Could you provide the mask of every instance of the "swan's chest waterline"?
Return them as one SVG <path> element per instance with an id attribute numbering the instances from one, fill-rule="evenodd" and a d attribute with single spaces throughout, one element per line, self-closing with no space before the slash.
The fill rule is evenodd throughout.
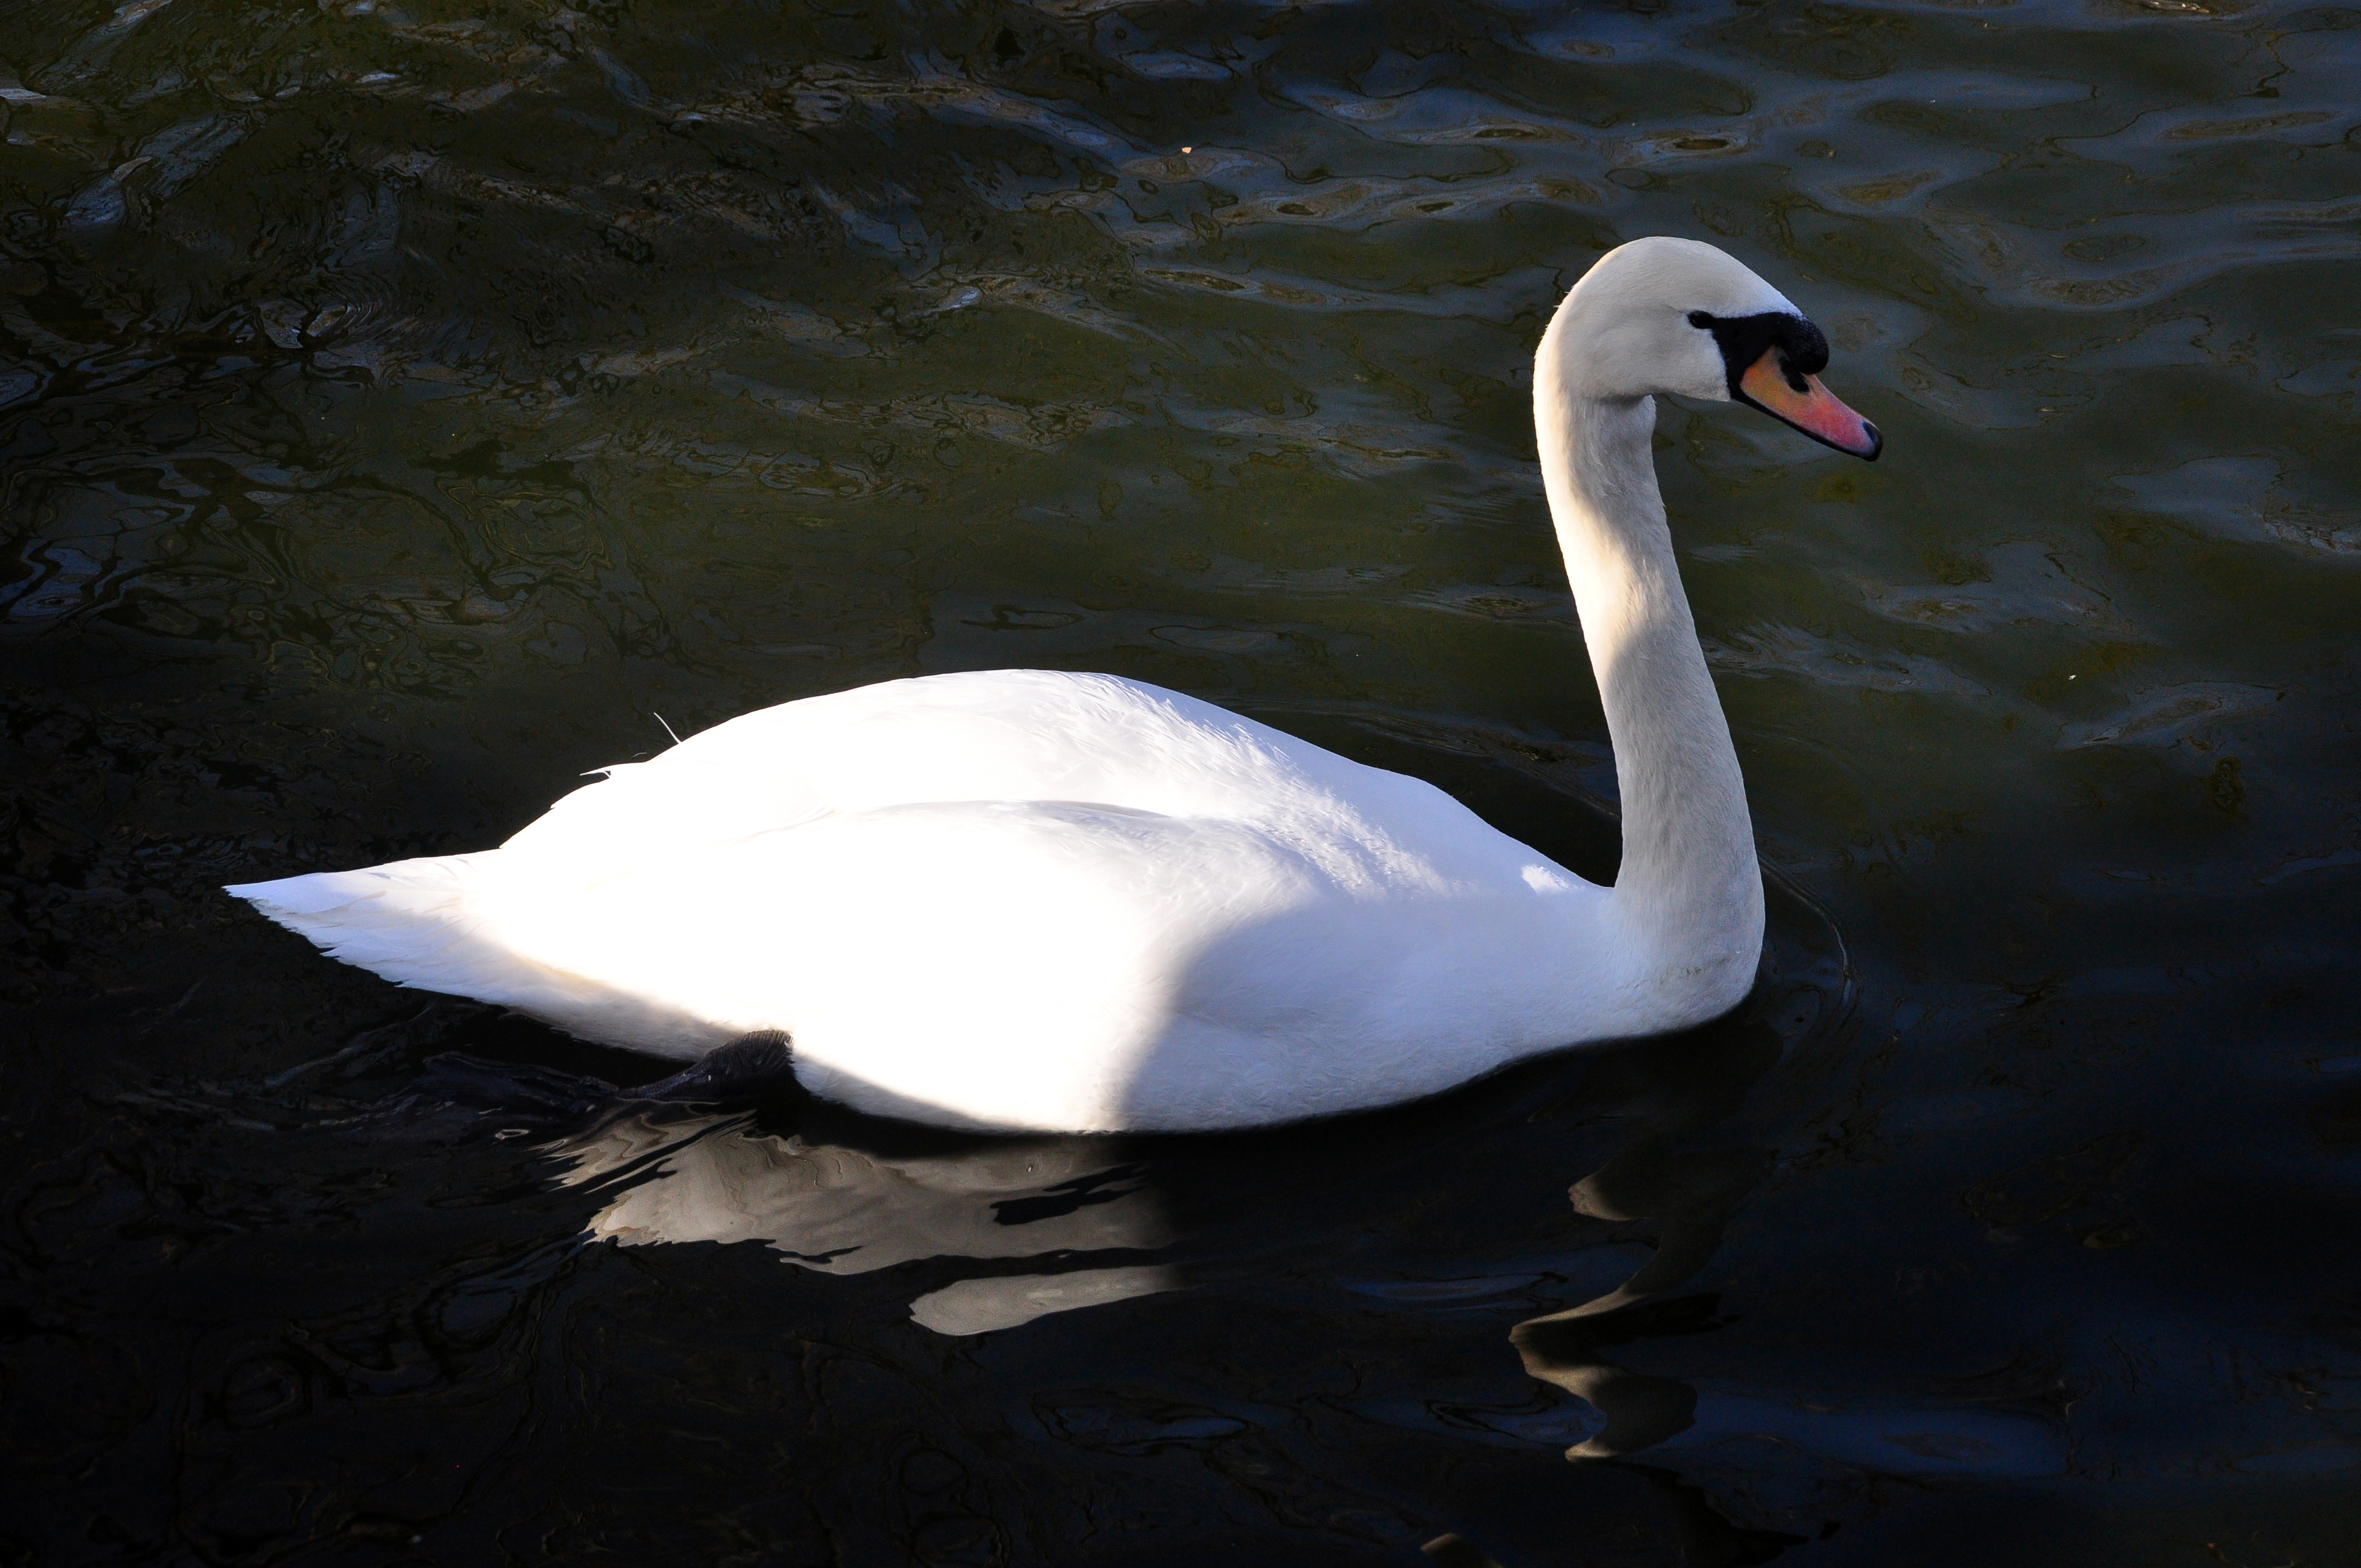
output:
<path id="1" fill-rule="evenodd" d="M 895 684 L 753 714 L 567 799 L 484 865 L 485 933 L 519 959 L 632 996 L 619 1042 L 691 1054 L 750 1028 L 785 1028 L 809 1086 L 865 1109 L 966 1125 L 1102 1130 L 1246 1125 L 1363 1108 L 1438 1091 L 1521 1056 L 1587 1036 L 1603 1016 L 1626 1034 L 1650 1026 L 1614 963 L 1606 894 L 1489 828 L 1429 784 L 1362 766 L 1190 698 L 1109 678 L 1007 672 Z M 587 1012 L 560 1025 L 600 1038 L 602 1019 Z M 679 1021 L 652 1033 L 647 1007 Z"/>

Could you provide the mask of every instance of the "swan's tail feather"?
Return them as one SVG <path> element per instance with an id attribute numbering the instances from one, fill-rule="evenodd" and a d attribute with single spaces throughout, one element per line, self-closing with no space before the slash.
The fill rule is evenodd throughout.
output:
<path id="1" fill-rule="evenodd" d="M 268 918 L 312 941 L 332 956 L 412 987 L 502 1002 L 510 999 L 487 993 L 484 983 L 505 979 L 481 959 L 492 957 L 471 897 L 484 854 L 412 859 L 358 870 L 313 874 L 269 882 L 229 886 L 224 890 L 248 902 Z M 516 957 L 502 952 L 500 969 L 517 966 Z"/>
<path id="2" fill-rule="evenodd" d="M 277 924 L 310 940 L 331 956 L 404 986 L 508 1006 L 593 1041 L 694 1058 L 715 1043 L 716 1029 L 594 980 L 528 959 L 502 940 L 483 909 L 483 886 L 498 851 L 414 859 L 359 869 L 225 887 Z"/>

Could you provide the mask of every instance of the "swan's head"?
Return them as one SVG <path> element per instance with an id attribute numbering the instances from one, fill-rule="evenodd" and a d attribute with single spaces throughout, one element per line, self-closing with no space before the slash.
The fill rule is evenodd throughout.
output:
<path id="1" fill-rule="evenodd" d="M 1567 394 L 1596 399 L 1631 399 L 1664 394 L 1748 403 L 1839 451 L 1874 460 L 1883 444 L 1879 431 L 1831 394 L 1816 378 L 1828 358 L 1825 335 L 1794 304 L 1741 263 L 1711 245 L 1661 236 L 1630 242 L 1599 258 L 1569 293 L 1544 339 L 1542 356 Z"/>

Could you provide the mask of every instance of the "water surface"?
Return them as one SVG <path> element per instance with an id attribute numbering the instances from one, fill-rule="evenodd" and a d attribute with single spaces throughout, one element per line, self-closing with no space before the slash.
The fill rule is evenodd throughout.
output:
<path id="1" fill-rule="evenodd" d="M 0 1051 L 0 1561 L 11 1563 L 1406 1563 L 1447 1531 L 1506 1565 L 2346 1563 L 2361 1438 L 2361 984 L 2355 976 L 2361 442 L 2361 10 L 2250 2 L 1189 5 L 4 0 L 0 7 L 0 638 L 8 1039 Z M 1658 463 L 1775 886 L 1764 984 L 1740 1015 L 1681 1040 L 1541 1062 L 1432 1104 L 1281 1135 L 979 1143 L 860 1119 L 782 1094 L 635 1095 L 668 1069 L 337 967 L 214 891 L 221 883 L 496 844 L 591 770 L 758 706 L 898 675 L 1002 665 L 1101 669 L 1175 686 L 1439 784 L 1578 870 L 1612 872 L 1612 765 L 1532 459 L 1530 351 L 1558 297 L 1604 247 L 1651 232 L 1711 239 L 1759 269 L 1828 330 L 1832 384 L 1890 438 L 1869 468 L 1735 409 L 1663 408 Z"/>

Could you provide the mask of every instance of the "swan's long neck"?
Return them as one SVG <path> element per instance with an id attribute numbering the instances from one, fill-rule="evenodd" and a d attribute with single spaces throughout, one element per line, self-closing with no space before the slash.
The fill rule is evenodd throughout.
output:
<path id="1" fill-rule="evenodd" d="M 1554 324 L 1537 359 L 1534 402 L 1544 483 L 1614 747 L 1621 805 L 1623 852 L 1613 896 L 1648 985 L 1703 994 L 1701 1017 L 1733 1003 L 1752 983 L 1763 934 L 1763 894 L 1741 774 L 1680 581 L 1653 458 L 1653 399 L 1591 399 L 1570 388 L 1559 332 Z"/>

